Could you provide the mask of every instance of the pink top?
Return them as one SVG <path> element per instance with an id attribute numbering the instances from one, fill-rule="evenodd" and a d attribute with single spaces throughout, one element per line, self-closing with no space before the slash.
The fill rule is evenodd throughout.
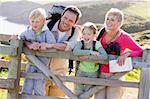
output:
<path id="1" fill-rule="evenodd" d="M 113 41 L 113 42 L 117 42 L 119 44 L 120 48 L 120 55 L 122 55 L 126 49 L 129 49 L 131 52 L 130 56 L 132 57 L 141 56 L 142 54 L 142 49 L 135 41 L 134 39 L 133 41 L 133 39 L 130 35 L 123 31 L 119 31 L 121 32 L 120 36 L 119 36 L 114 40 Z M 105 73 L 109 73 L 109 64 L 102 64 L 101 67 L 101 72 Z M 106 35 L 106 31 L 102 37 L 101 37 L 100 41 L 103 47 L 106 49 L 107 46 L 106 41 L 104 37 Z"/>

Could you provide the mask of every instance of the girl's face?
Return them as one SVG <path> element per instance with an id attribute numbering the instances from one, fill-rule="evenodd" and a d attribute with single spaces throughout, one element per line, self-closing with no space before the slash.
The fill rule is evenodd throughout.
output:
<path id="1" fill-rule="evenodd" d="M 112 14 L 108 14 L 107 18 L 105 20 L 105 26 L 106 30 L 112 31 L 119 30 L 121 25 L 121 22 L 117 21 L 119 20 L 118 17 Z"/>
<path id="2" fill-rule="evenodd" d="M 85 27 L 83 31 L 82 32 L 82 37 L 83 41 L 87 44 L 87 43 L 91 43 L 95 38 L 95 34 L 94 34 L 92 29 L 88 28 Z"/>
<path id="3" fill-rule="evenodd" d="M 41 16 L 38 17 L 34 19 L 31 18 L 30 20 L 30 24 L 32 28 L 35 32 L 39 32 L 42 28 L 45 22 L 45 19 Z"/>

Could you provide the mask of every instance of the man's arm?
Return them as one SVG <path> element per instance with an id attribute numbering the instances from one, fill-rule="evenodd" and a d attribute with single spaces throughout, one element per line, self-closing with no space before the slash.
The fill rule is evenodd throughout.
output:
<path id="1" fill-rule="evenodd" d="M 56 50 L 64 51 L 67 45 L 68 44 L 62 43 L 49 44 L 47 42 L 47 46 L 46 44 L 47 48 L 57 49 Z"/>

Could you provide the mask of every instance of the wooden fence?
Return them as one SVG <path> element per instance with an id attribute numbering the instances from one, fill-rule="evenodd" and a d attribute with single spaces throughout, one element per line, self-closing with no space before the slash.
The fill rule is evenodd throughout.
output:
<path id="1" fill-rule="evenodd" d="M 150 50 L 146 48 L 143 52 L 143 56 L 141 57 L 132 58 L 132 63 L 134 68 L 141 68 L 140 81 L 138 82 L 130 82 L 126 81 L 114 80 L 124 75 L 126 73 L 117 73 L 115 74 L 111 77 L 106 79 L 98 78 L 75 77 L 73 76 L 59 76 L 54 74 L 51 70 L 35 57 L 35 55 L 41 56 L 52 57 L 58 57 L 67 59 L 78 60 L 83 60 L 76 56 L 72 54 L 74 53 L 70 52 L 66 52 L 53 50 L 43 51 L 45 52 L 32 51 L 27 49 L 22 46 L 22 41 L 16 40 L 14 40 L 10 42 L 10 44 L 4 43 L 6 44 L 0 44 L 0 54 L 8 55 L 12 57 L 9 61 L 4 60 L 0 60 L 0 65 L 1 67 L 6 66 L 8 66 L 8 78 L 6 79 L 0 79 L 0 88 L 2 89 L 6 89 L 8 90 L 7 99 L 58 99 L 68 99 L 66 98 L 58 97 L 44 96 L 27 95 L 19 94 L 20 84 L 20 77 L 33 78 L 37 79 L 41 78 L 45 78 L 52 80 L 59 88 L 63 90 L 63 91 L 69 98 L 74 99 L 78 99 L 83 98 L 85 99 L 93 94 L 106 87 L 107 86 L 119 86 L 137 88 L 139 89 L 138 94 L 138 99 L 148 99 L 150 90 Z M 96 85 L 96 86 L 79 96 L 78 97 L 63 84 L 63 82 L 69 82 L 80 83 Z M 21 53 L 23 52 L 25 53 L 27 58 L 35 64 L 38 68 L 42 70 L 43 74 L 35 73 L 29 74 L 31 73 L 26 74 L 21 72 L 21 68 L 23 67 L 24 69 L 24 64 L 21 64 Z M 93 56 L 92 58 L 85 60 L 88 61 L 94 61 L 100 63 L 108 63 L 108 60 L 101 59 Z M 10 36 L 8 35 L 4 35 L 0 34 L 0 41 L 7 42 L 8 42 Z"/>

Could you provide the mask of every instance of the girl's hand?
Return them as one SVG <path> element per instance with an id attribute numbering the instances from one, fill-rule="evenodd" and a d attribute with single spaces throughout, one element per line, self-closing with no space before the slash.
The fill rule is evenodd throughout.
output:
<path id="1" fill-rule="evenodd" d="M 84 59 L 88 59 L 88 56 L 86 55 L 82 55 L 80 56 L 79 57 L 79 58 Z"/>
<path id="2" fill-rule="evenodd" d="M 99 56 L 99 52 L 95 51 L 91 51 L 90 54 L 95 56 Z"/>

